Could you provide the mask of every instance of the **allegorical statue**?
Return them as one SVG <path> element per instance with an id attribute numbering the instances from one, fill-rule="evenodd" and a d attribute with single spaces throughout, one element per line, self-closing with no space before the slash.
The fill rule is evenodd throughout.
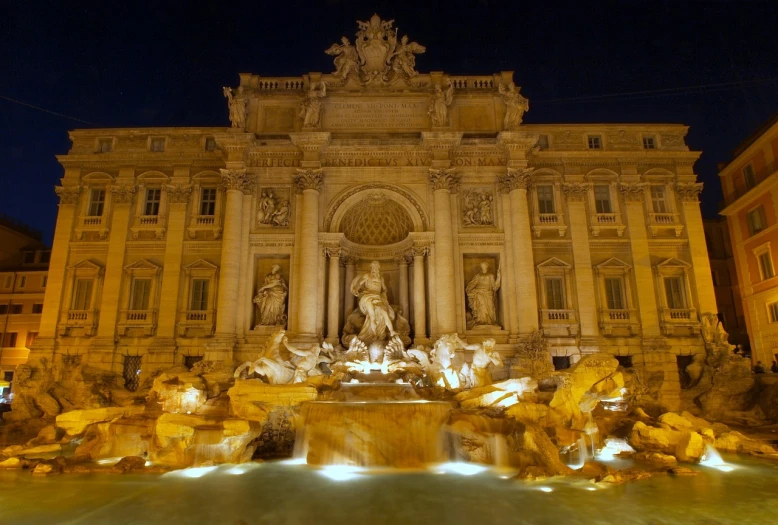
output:
<path id="1" fill-rule="evenodd" d="M 322 100 L 326 95 L 326 85 L 324 81 L 312 82 L 304 100 L 300 108 L 299 117 L 303 119 L 303 128 L 315 128 L 319 127 L 323 105 Z"/>
<path id="2" fill-rule="evenodd" d="M 466 292 L 469 310 L 470 310 L 467 322 L 467 328 L 471 329 L 476 326 L 498 326 L 497 319 L 495 301 L 495 293 L 500 288 L 501 282 L 501 275 L 499 267 L 496 276 L 489 272 L 489 266 L 487 262 L 481 262 L 480 267 L 481 271 L 475 275 L 467 285 Z"/>
<path id="3" fill-rule="evenodd" d="M 386 285 L 380 271 L 380 265 L 379 261 L 372 261 L 370 267 L 370 271 L 355 277 L 351 284 L 351 292 L 359 298 L 359 309 L 365 316 L 365 321 L 357 337 L 366 344 L 375 341 L 383 341 L 395 336 L 395 332 L 393 322 L 395 318 L 395 313 L 388 302 Z"/>
<path id="4" fill-rule="evenodd" d="M 439 83 L 435 85 L 435 90 L 429 105 L 428 113 L 431 118 L 433 127 L 444 127 L 448 125 L 448 109 L 453 100 L 453 92 L 454 90 L 452 81 L 448 79 L 448 88 L 444 91 Z"/>
<path id="5" fill-rule="evenodd" d="M 396 72 L 401 72 L 410 77 L 419 75 L 415 68 L 415 54 L 420 54 L 426 51 L 425 47 L 415 42 L 409 42 L 408 36 L 404 35 L 401 39 L 400 44 L 389 58 L 392 69 Z"/>
<path id="6" fill-rule="evenodd" d="M 224 96 L 227 98 L 229 110 L 229 120 L 230 118 L 232 128 L 245 129 L 248 109 L 248 99 L 243 92 L 243 86 L 239 86 L 236 90 L 224 86 L 223 90 Z"/>
<path id="7" fill-rule="evenodd" d="M 256 295 L 253 300 L 259 310 L 257 325 L 267 326 L 284 325 L 286 320 L 285 309 L 286 311 L 286 300 L 288 292 L 288 288 L 286 283 L 280 272 L 282 268 L 278 265 L 274 265 L 270 273 L 265 276 L 264 283 L 258 290 Z"/>
<path id="8" fill-rule="evenodd" d="M 359 63 L 359 58 L 356 47 L 352 46 L 347 36 L 341 38 L 342 45 L 334 44 L 324 52 L 329 55 L 336 56 L 334 63 L 336 70 L 333 75 L 337 78 L 341 79 L 345 79 L 353 72 L 357 71 Z"/>
<path id="9" fill-rule="evenodd" d="M 504 119 L 504 129 L 509 130 L 516 129 L 522 122 L 524 113 L 529 110 L 529 100 L 520 94 L 520 87 L 518 87 L 512 81 L 507 88 L 501 81 L 499 88 L 499 92 L 502 96 L 506 107 L 506 111 Z"/>

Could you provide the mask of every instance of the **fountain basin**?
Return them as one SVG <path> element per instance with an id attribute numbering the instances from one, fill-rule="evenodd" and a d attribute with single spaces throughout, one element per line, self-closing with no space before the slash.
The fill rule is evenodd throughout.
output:
<path id="1" fill-rule="evenodd" d="M 304 403 L 301 409 L 302 423 L 299 428 L 295 448 L 295 456 L 303 458 L 311 465 L 350 465 L 370 467 L 416 468 L 446 460 L 443 444 L 442 431 L 443 424 L 448 420 L 452 405 L 448 402 L 416 400 L 398 401 L 316 401 Z"/>

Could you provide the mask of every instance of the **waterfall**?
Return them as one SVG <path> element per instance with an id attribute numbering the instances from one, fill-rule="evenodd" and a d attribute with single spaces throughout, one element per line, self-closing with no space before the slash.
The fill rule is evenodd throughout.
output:
<path id="1" fill-rule="evenodd" d="M 700 462 L 701 465 L 719 470 L 725 472 L 730 472 L 736 468 L 734 466 L 725 462 L 718 451 L 710 444 L 706 444 L 704 454 Z"/>
<path id="2" fill-rule="evenodd" d="M 588 447 L 587 445 L 585 436 L 583 436 L 577 440 L 578 451 L 579 463 L 582 467 L 586 461 L 590 459 L 588 451 Z"/>

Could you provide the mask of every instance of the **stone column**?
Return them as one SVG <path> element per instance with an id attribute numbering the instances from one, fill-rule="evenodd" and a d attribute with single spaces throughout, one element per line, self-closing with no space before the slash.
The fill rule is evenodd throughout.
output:
<path id="1" fill-rule="evenodd" d="M 630 239 L 630 245 L 635 283 L 638 292 L 636 298 L 637 302 L 635 306 L 639 312 L 643 338 L 649 340 L 660 337 L 660 326 L 654 279 L 648 243 L 648 235 L 645 220 L 644 204 L 645 200 L 645 184 L 639 183 L 632 183 L 628 184 L 621 184 L 620 189 L 624 196 Z"/>
<path id="2" fill-rule="evenodd" d="M 115 337 L 121 287 L 123 278 L 128 226 L 129 224 L 131 203 L 136 191 L 134 186 L 115 185 L 111 187 L 111 227 L 108 245 L 108 254 L 106 260 L 106 268 L 99 310 L 99 319 L 97 333 L 97 338 L 104 338 L 107 345 L 109 339 L 112 343 Z"/>
<path id="3" fill-rule="evenodd" d="M 518 305 L 515 299 L 518 293 L 516 286 L 513 258 L 513 240 L 511 224 L 512 224 L 510 202 L 510 197 L 508 193 L 502 193 L 500 199 L 502 204 L 505 240 L 505 250 L 504 248 L 505 259 L 501 266 L 504 268 L 502 277 L 503 285 L 507 291 L 506 297 L 502 302 L 505 306 L 507 323 L 509 332 L 510 343 L 516 343 L 519 330 L 518 312 L 517 309 Z"/>
<path id="4" fill-rule="evenodd" d="M 402 310 L 402 316 L 410 320 L 409 313 L 409 290 L 408 271 L 409 261 L 407 255 L 402 255 L 397 259 L 399 270 L 399 303 Z"/>
<path id="5" fill-rule="evenodd" d="M 81 190 L 81 186 L 65 186 L 55 188 L 60 201 L 47 277 L 47 285 L 45 290 L 43 311 L 41 317 L 38 337 L 36 341 L 44 339 L 54 339 L 56 335 L 56 327 L 58 322 L 60 311 L 63 307 L 61 303 L 65 284 L 65 277 L 68 260 L 70 241 L 76 216 L 76 206 Z"/>
<path id="6" fill-rule="evenodd" d="M 240 256 L 239 279 L 239 293 L 237 297 L 238 305 L 236 320 L 236 335 L 240 337 L 244 336 L 246 331 L 250 329 L 250 324 L 254 281 L 253 276 L 254 270 L 253 265 L 249 264 L 249 250 L 250 242 L 249 237 L 251 229 L 251 204 L 253 196 L 251 191 L 245 191 L 243 197 L 241 224 Z"/>
<path id="7" fill-rule="evenodd" d="M 186 227 L 186 218 L 187 206 L 192 190 L 192 185 L 167 186 L 167 201 L 169 205 L 169 213 L 167 222 L 166 241 L 163 263 L 159 311 L 157 323 L 157 338 L 172 339 L 176 336 L 175 329 L 178 315 L 181 286 L 181 266 L 183 254 L 183 244 Z"/>
<path id="8" fill-rule="evenodd" d="M 354 308 L 354 296 L 351 292 L 351 284 L 355 276 L 355 265 L 356 261 L 354 257 L 350 256 L 341 256 L 340 259 L 345 265 L 345 276 L 343 302 L 343 318 L 345 323 Z"/>
<path id="9" fill-rule="evenodd" d="M 708 312 L 714 313 L 718 312 L 715 296 L 710 265 L 700 209 L 698 196 L 702 189 L 702 183 L 678 183 L 676 188 L 682 203 L 683 214 L 685 221 L 689 246 L 692 262 L 692 267 L 700 314 Z M 768 363 L 772 360 L 769 359 L 763 363 Z"/>
<path id="10" fill-rule="evenodd" d="M 414 344 L 419 344 L 428 342 L 426 330 L 426 299 L 425 278 L 424 259 L 427 254 L 427 248 L 419 247 L 412 250 L 414 268 L 413 277 L 414 325 Z"/>
<path id="11" fill-rule="evenodd" d="M 318 262 L 317 256 L 318 246 L 319 194 L 323 184 L 323 173 L 321 169 L 299 169 L 294 178 L 298 190 L 303 194 L 302 203 L 301 224 L 297 225 L 301 228 L 300 240 L 298 276 L 299 282 L 297 287 L 298 299 L 293 303 L 298 305 L 297 320 L 298 318 L 297 335 L 306 338 L 316 338 Z"/>
<path id="12" fill-rule="evenodd" d="M 500 189 L 502 193 L 509 193 L 510 207 L 513 259 L 515 274 L 516 289 L 521 291 L 516 298 L 520 334 L 528 334 L 538 329 L 538 314 L 536 282 L 532 244 L 532 236 L 529 211 L 527 201 L 527 189 L 531 182 L 531 169 L 525 168 L 514 169 L 508 168 L 506 174 L 499 177 Z"/>
<path id="13" fill-rule="evenodd" d="M 457 329 L 456 318 L 454 246 L 450 194 L 457 189 L 460 179 L 452 167 L 447 169 L 430 169 L 430 180 L 434 193 L 435 221 L 435 251 L 436 304 L 438 329 L 439 334 L 455 333 Z"/>
<path id="14" fill-rule="evenodd" d="M 599 327 L 594 276 L 592 266 L 589 235 L 587 225 L 586 206 L 589 190 L 589 184 L 566 184 L 563 188 L 567 202 L 574 264 L 576 293 L 578 309 L 578 318 L 580 325 L 580 347 L 583 352 L 596 352 L 599 334 Z"/>
<path id="15" fill-rule="evenodd" d="M 236 320 L 239 292 L 238 288 L 240 268 L 242 221 L 243 191 L 250 186 L 250 178 L 245 169 L 222 169 L 221 173 L 224 187 L 226 191 L 226 199 L 219 276 L 219 282 L 217 303 L 216 338 L 234 339 L 236 332 Z M 219 360 L 216 356 L 207 359 Z"/>
<path id="16" fill-rule="evenodd" d="M 327 249 L 327 254 L 329 258 L 329 274 L 327 310 L 327 341 L 334 345 L 338 344 L 339 338 L 338 329 L 339 329 L 340 295 L 341 288 L 339 279 L 340 273 L 340 247 L 331 247 Z"/>

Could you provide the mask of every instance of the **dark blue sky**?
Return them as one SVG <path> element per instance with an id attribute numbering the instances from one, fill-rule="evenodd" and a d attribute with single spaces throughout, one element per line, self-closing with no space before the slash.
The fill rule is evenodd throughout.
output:
<path id="1" fill-rule="evenodd" d="M 297 75 L 312 71 L 330 72 L 334 67 L 323 51 L 343 35 L 353 37 L 356 19 L 365 20 L 375 11 L 384 18 L 393 18 L 402 32 L 428 48 L 416 61 L 419 71 L 441 70 L 458 74 L 486 74 L 511 69 L 531 104 L 526 123 L 669 122 L 691 125 L 687 139 L 692 148 L 705 152 L 695 168 L 705 186 L 702 209 L 707 216 L 715 215 L 721 197 L 715 163 L 729 159 L 731 150 L 778 109 L 778 1 L 630 1 L 566 2 L 540 1 L 421 2 L 378 1 L 274 2 L 267 8 L 264 2 L 144 2 L 40 2 L 4 1 L 0 27 L 0 95 L 91 123 L 80 122 L 43 112 L 0 98 L 0 211 L 42 230 L 48 243 L 53 233 L 57 207 L 53 188 L 63 173 L 54 156 L 68 152 L 67 130 L 81 127 L 202 126 L 229 125 L 222 85 L 236 85 L 239 71 L 270 75 Z M 647 93 L 609 97 L 603 95 L 639 92 Z"/>

